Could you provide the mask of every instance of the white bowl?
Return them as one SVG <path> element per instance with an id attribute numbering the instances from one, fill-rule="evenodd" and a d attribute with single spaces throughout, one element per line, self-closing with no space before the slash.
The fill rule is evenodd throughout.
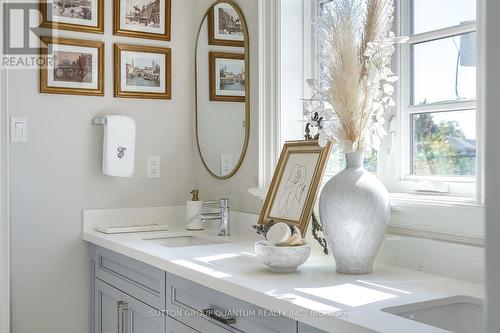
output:
<path id="1" fill-rule="evenodd" d="M 276 246 L 267 241 L 257 241 L 255 244 L 255 253 L 262 263 L 269 267 L 272 272 L 281 273 L 292 273 L 296 271 L 298 266 L 302 265 L 309 257 L 311 252 L 311 248 L 309 244 L 305 244 L 300 246 Z"/>

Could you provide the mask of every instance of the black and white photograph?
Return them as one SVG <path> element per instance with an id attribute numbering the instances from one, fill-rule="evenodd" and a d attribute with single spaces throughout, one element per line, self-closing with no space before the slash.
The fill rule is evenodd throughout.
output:
<path id="1" fill-rule="evenodd" d="M 50 0 L 40 2 L 40 8 L 42 15 L 41 27 L 69 30 L 99 33 L 103 33 L 103 22 L 104 0 Z"/>
<path id="2" fill-rule="evenodd" d="M 209 16 L 209 44 L 214 45 L 240 47 L 244 47 L 244 28 L 240 17 L 235 7 L 227 3 L 221 3 L 216 5 L 215 5 Z"/>
<path id="3" fill-rule="evenodd" d="M 115 34 L 120 35 L 126 35 L 132 37 L 152 38 L 169 40 L 170 36 L 170 0 L 115 0 Z"/>
<path id="4" fill-rule="evenodd" d="M 125 9 L 125 20 L 124 24 L 129 27 L 135 26 L 139 29 L 147 29 L 156 30 L 160 28 L 160 0 L 127 0 L 123 2 L 126 4 Z"/>
<path id="5" fill-rule="evenodd" d="M 52 13 L 52 17 L 59 20 L 63 19 L 92 21 L 93 18 L 95 18 L 95 13 L 93 13 L 93 4 L 92 0 L 53 0 L 51 5 Z"/>

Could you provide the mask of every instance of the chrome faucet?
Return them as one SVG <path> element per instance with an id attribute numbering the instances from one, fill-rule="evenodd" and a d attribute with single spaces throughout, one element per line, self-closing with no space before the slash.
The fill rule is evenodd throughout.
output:
<path id="1" fill-rule="evenodd" d="M 221 199 L 214 201 L 207 201 L 203 204 L 219 204 L 219 212 L 209 213 L 204 213 L 200 214 L 201 221 L 219 221 L 219 231 L 218 236 L 230 236 L 230 218 L 229 199 Z"/>

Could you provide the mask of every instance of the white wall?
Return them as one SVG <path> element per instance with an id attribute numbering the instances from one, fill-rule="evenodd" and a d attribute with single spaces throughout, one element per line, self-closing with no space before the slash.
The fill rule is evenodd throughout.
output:
<path id="1" fill-rule="evenodd" d="M 106 97 L 94 97 L 38 94 L 38 72 L 31 70 L 13 70 L 9 77 L 9 111 L 12 116 L 27 117 L 29 122 L 28 144 L 11 144 L 11 207 L 12 333 L 90 333 L 89 291 L 90 277 L 87 245 L 80 239 L 81 210 L 85 208 L 103 208 L 157 206 L 181 204 L 188 198 L 189 191 L 195 186 L 194 137 L 193 127 L 194 121 L 194 50 L 197 30 L 204 6 L 192 0 L 172 0 L 172 43 L 112 36 L 112 1 L 106 1 L 106 32 L 105 36 L 65 32 L 60 35 L 106 41 Z M 143 45 L 168 46 L 173 49 L 173 99 L 169 101 L 122 99 L 113 98 L 112 65 L 112 46 L 115 41 Z M 101 175 L 102 127 L 91 125 L 91 120 L 96 114 L 115 113 L 133 116 L 137 122 L 136 173 L 131 179 L 112 178 Z M 148 179 L 146 175 L 146 157 L 151 154 L 160 154 L 162 159 L 162 179 Z"/>
<path id="2" fill-rule="evenodd" d="M 250 112 L 251 116 L 250 125 L 250 136 L 248 149 L 245 158 L 238 172 L 231 178 L 227 180 L 218 180 L 210 176 L 202 165 L 198 153 L 195 157 L 198 177 L 196 182 L 199 184 L 200 194 L 202 200 L 226 197 L 231 198 L 231 208 L 245 212 L 258 213 L 262 204 L 259 200 L 251 196 L 248 192 L 248 188 L 254 188 L 258 186 L 258 86 L 258 0 L 236 0 L 236 2 L 242 10 L 246 19 L 249 31 L 250 63 Z M 206 11 L 213 1 L 209 0 L 200 0 Z"/>
<path id="3" fill-rule="evenodd" d="M 7 106 L 5 97 L 6 83 L 5 71 L 0 70 L 0 161 L 0 252 L 0 333 L 9 333 L 10 323 L 10 283 L 9 279 L 10 275 L 9 260 L 9 242 L 8 199 L 8 167 L 6 158 L 8 145 L 7 140 Z M 0 36 L 3 36 L 3 25 L 0 23 Z M 3 6 L 0 6 L 0 17 L 3 17 Z M 3 46 L 0 42 L 0 55 L 3 55 Z"/>
<path id="4" fill-rule="evenodd" d="M 495 333 L 500 332 L 500 262 L 499 258 L 500 250 L 500 209 L 499 205 L 500 195 L 500 152 L 498 144 L 500 140 L 500 100 L 498 92 L 500 85 L 500 42 L 498 34 L 500 30 L 500 22 L 497 17 L 500 12 L 500 2 L 496 0 L 485 0 L 484 5 L 484 10 L 486 21 L 484 25 L 486 36 L 485 42 L 486 52 L 486 115 L 485 194 L 486 220 L 486 274 L 487 284 L 486 288 L 487 302 L 487 315 L 488 333 Z"/>

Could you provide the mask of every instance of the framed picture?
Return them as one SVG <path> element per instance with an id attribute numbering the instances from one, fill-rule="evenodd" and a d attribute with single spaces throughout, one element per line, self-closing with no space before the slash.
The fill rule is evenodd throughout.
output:
<path id="1" fill-rule="evenodd" d="M 246 87 L 245 86 L 245 61 L 244 54 L 216 52 L 209 52 L 209 59 L 210 101 L 237 102 L 245 102 Z"/>
<path id="2" fill-rule="evenodd" d="M 114 35 L 142 38 L 156 39 L 170 41 L 171 37 L 171 0 L 114 0 Z"/>
<path id="3" fill-rule="evenodd" d="M 208 29 L 209 35 L 209 44 L 214 45 L 238 47 L 244 47 L 244 28 L 238 12 L 235 7 L 228 3 L 219 3 L 210 11 L 208 19 L 209 25 Z"/>
<path id="4" fill-rule="evenodd" d="M 40 92 L 45 93 L 104 96 L 104 42 L 62 38 L 56 38 L 42 37 L 42 42 L 47 46 L 41 49 L 41 56 L 44 60 L 40 70 Z"/>
<path id="5" fill-rule="evenodd" d="M 41 27 L 53 29 L 59 29 L 104 34 L 104 0 L 83 0 L 75 1 L 53 0 L 40 0 L 41 23 Z"/>
<path id="6" fill-rule="evenodd" d="M 166 48 L 131 45 L 119 44 L 115 44 L 114 50 L 115 60 L 115 67 L 114 71 L 115 81 L 115 86 L 114 93 L 115 97 L 134 98 L 165 99 L 171 99 L 171 48 Z"/>
<path id="7" fill-rule="evenodd" d="M 330 142 L 325 148 L 321 148 L 316 141 L 291 141 L 285 143 L 282 151 L 269 189 L 259 219 L 259 224 L 265 224 L 272 221 L 277 222 L 282 222 L 298 227 L 304 236 L 313 212 L 313 207 L 331 150 Z"/>

